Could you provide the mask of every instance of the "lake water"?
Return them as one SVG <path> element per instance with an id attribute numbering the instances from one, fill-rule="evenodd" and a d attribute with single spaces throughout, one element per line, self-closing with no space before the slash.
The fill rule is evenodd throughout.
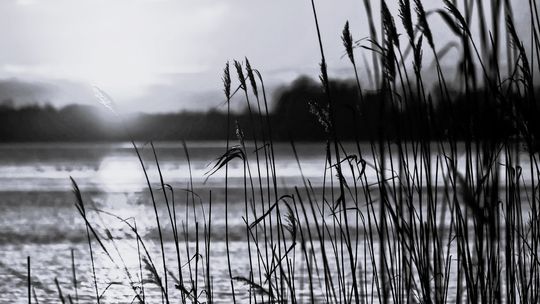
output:
<path id="1" fill-rule="evenodd" d="M 161 265 L 159 239 L 153 207 L 142 168 L 131 143 L 116 143 L 52 144 L 13 144 L 0 146 L 0 303 L 27 303 L 27 256 L 31 257 L 32 279 L 36 297 L 42 303 L 59 302 L 57 280 L 64 297 L 78 298 L 81 303 L 96 302 L 84 220 L 76 210 L 70 177 L 77 181 L 88 210 L 101 210 L 106 212 L 91 212 L 90 218 L 103 235 L 111 234 L 116 241 L 107 244 L 115 263 L 93 242 L 96 264 L 96 272 L 103 303 L 130 303 L 135 295 L 126 283 L 130 279 L 123 269 L 124 265 L 133 275 L 133 280 L 138 281 L 140 265 L 136 240 L 128 226 L 107 212 L 135 223 L 157 265 Z M 218 157 L 224 153 L 225 142 L 193 142 L 187 144 L 190 160 L 189 164 L 182 143 L 161 143 L 155 148 L 164 181 L 172 186 L 177 204 L 176 217 L 186 226 L 181 241 L 184 264 L 196 251 L 195 216 L 201 233 L 210 213 L 210 197 L 212 201 L 210 263 L 215 302 L 231 302 L 225 243 L 224 170 L 208 175 Z M 301 173 L 312 186 L 314 195 L 321 195 L 324 179 L 336 178 L 330 174 L 325 175 L 325 146 L 322 142 L 296 145 L 302 170 L 301 172 L 290 144 L 276 144 L 275 151 L 278 195 L 293 194 L 295 185 L 302 188 L 304 184 Z M 244 217 L 251 221 L 256 217 L 245 213 L 244 196 L 252 194 L 244 192 L 244 167 L 240 161 L 234 159 L 229 166 L 229 222 L 230 250 L 233 276 L 249 277 L 249 265 L 247 261 Z M 150 145 L 141 145 L 142 156 L 159 207 L 158 214 L 162 222 L 168 268 L 173 274 L 178 272 L 174 243 L 156 164 Z M 298 275 L 297 295 L 309 295 L 306 266 L 299 257 L 296 268 Z M 377 183 L 372 154 L 367 153 L 366 179 L 368 183 Z M 146 283 L 145 296 L 153 302 L 161 302 L 160 292 L 155 284 Z M 247 153 L 250 171 L 257 188 L 259 182 L 254 153 Z M 251 289 L 236 282 L 238 299 L 248 299 Z M 169 287 L 171 298 L 179 299 L 179 294 L 169 273 Z M 76 271 L 77 289 L 73 287 L 72 252 Z M 261 173 L 262 189 L 266 189 L 266 173 L 264 168 Z M 150 274 L 143 269 L 143 278 L 149 281 Z M 523 180 L 529 181 L 531 176 L 524 173 Z M 365 249 L 362 242 L 359 246 L 360 253 Z M 369 145 L 363 145 L 363 150 L 370 151 Z M 192 199 L 197 203 L 194 210 L 191 205 Z M 351 172 L 343 172 L 350 178 Z M 197 195 L 192 196 L 191 187 Z"/>
<path id="2" fill-rule="evenodd" d="M 37 298 L 43 302 L 58 301 L 58 291 L 53 279 L 57 278 L 65 298 L 69 294 L 74 298 L 75 293 L 72 282 L 71 249 L 74 253 L 79 297 L 82 302 L 93 301 L 94 297 L 88 247 L 84 222 L 77 212 L 70 177 L 77 181 L 89 208 L 103 209 L 123 218 L 135 217 L 139 231 L 147 241 L 153 254 L 159 253 L 158 236 L 153 209 L 143 172 L 136 154 L 130 143 L 83 144 L 17 144 L 0 146 L 0 283 L 0 302 L 15 302 L 26 303 L 26 257 L 31 256 L 32 274 Z M 212 189 L 212 220 L 213 238 L 211 256 L 216 262 L 212 264 L 212 272 L 226 274 L 223 261 L 225 247 L 223 230 L 225 225 L 224 208 L 224 169 L 209 177 L 208 173 L 219 156 L 224 153 L 225 142 L 187 143 L 190 160 L 189 165 L 182 143 L 160 143 L 156 149 L 164 180 L 174 188 L 179 205 L 184 206 L 191 175 L 195 192 L 202 198 L 203 204 L 208 209 L 209 190 Z M 239 275 L 246 276 L 247 265 L 237 258 L 246 244 L 241 239 L 244 213 L 243 194 L 243 164 L 238 161 L 232 161 L 229 170 L 230 221 L 232 265 Z M 94 218 L 96 225 L 106 226 L 116 236 L 124 260 L 131 268 L 138 267 L 137 252 L 129 229 L 119 221 L 102 214 Z M 279 173 L 279 183 L 290 187 L 301 184 L 301 177 L 290 145 L 276 145 L 276 169 Z M 305 176 L 317 183 L 324 168 L 324 144 L 303 144 L 297 147 L 303 163 Z M 150 145 L 141 145 L 141 153 L 160 206 L 159 213 L 165 226 L 169 226 L 160 189 L 159 176 Z M 102 290 L 110 283 L 126 282 L 124 273 L 116 268 L 97 248 L 97 276 Z M 111 285 L 103 297 L 105 302 L 131 302 L 134 293 L 122 286 Z M 171 230 L 166 227 L 164 233 L 170 265 L 175 265 L 174 245 Z M 228 285 L 222 286 L 217 277 L 214 288 L 229 293 Z M 188 225 L 188 238 L 195 239 L 193 220 Z M 184 219 L 186 213 L 183 207 L 177 213 L 179 219 Z M 146 295 L 151 294 L 152 284 L 148 284 Z M 201 209 L 197 209 L 198 218 L 204 216 Z M 154 293 L 160 294 L 155 287 Z"/>

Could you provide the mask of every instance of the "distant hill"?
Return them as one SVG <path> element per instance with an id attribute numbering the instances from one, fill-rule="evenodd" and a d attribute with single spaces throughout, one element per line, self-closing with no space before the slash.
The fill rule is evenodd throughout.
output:
<path id="1" fill-rule="evenodd" d="M 0 105 L 0 142 L 46 141 L 124 141 L 132 137 L 137 140 L 213 140 L 226 138 L 228 118 L 231 126 L 228 135 L 236 137 L 236 124 L 240 127 L 248 140 L 256 133 L 261 136 L 261 122 L 267 122 L 255 113 L 251 117 L 249 113 L 233 114 L 228 117 L 226 113 L 211 111 L 206 113 L 186 112 L 163 114 L 131 114 L 121 119 L 100 106 L 71 105 L 58 109 L 48 106 L 33 105 L 14 108 L 8 104 Z M 458 138 L 483 138 L 511 136 L 515 131 L 512 123 L 511 112 L 493 102 L 482 92 L 471 93 L 467 96 L 456 93 L 452 105 L 442 105 L 434 101 L 428 105 L 413 101 L 405 104 L 396 95 L 391 102 L 380 92 L 367 92 L 361 102 L 356 86 L 350 81 L 331 81 L 332 97 L 336 106 L 336 127 L 339 138 L 348 140 L 357 139 L 361 140 L 376 139 L 382 133 L 386 137 L 437 139 L 451 136 Z M 269 117 L 272 124 L 273 140 L 300 140 L 313 141 L 326 139 L 325 126 L 329 123 L 327 99 L 318 82 L 303 76 L 280 90 L 273 101 L 273 111 Z M 253 103 L 251 109 L 257 112 L 258 107 Z"/>

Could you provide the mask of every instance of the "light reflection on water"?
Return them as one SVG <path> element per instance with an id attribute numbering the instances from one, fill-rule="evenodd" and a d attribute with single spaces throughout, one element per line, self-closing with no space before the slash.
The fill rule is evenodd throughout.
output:
<path id="1" fill-rule="evenodd" d="M 32 256 L 32 278 L 38 299 L 43 302 L 58 302 L 58 292 L 53 280 L 57 278 L 65 296 L 76 296 L 72 281 L 70 249 L 74 249 L 79 300 L 84 303 L 95 300 L 84 222 L 74 207 L 74 196 L 71 192 L 70 176 L 77 180 L 82 190 L 88 209 L 98 209 L 113 213 L 122 218 L 134 218 L 139 232 L 148 243 L 149 250 L 158 265 L 159 249 L 155 219 L 143 172 L 131 144 L 17 144 L 0 147 L 0 283 L 0 302 L 26 303 L 26 256 Z M 227 269 L 224 260 L 224 219 L 223 196 L 224 173 L 220 171 L 206 180 L 213 161 L 224 152 L 224 143 L 188 143 L 191 163 L 187 164 L 182 145 L 178 143 L 159 144 L 157 151 L 164 180 L 175 187 L 176 200 L 180 201 L 177 214 L 179 222 L 186 220 L 185 200 L 191 175 L 197 192 L 201 195 L 208 213 L 208 190 L 213 189 L 213 231 L 211 254 L 213 260 L 212 271 L 218 274 L 225 274 Z M 130 281 L 123 270 L 123 263 L 134 274 L 133 281 L 138 274 L 139 264 L 135 238 L 129 228 L 120 221 L 105 214 L 93 214 L 92 221 L 105 233 L 105 228 L 117 239 L 118 252 L 122 252 L 122 260 L 116 255 L 114 264 L 97 248 L 96 267 L 100 290 L 104 290 L 112 282 L 104 296 L 105 302 L 131 302 L 134 293 L 125 283 Z M 232 162 L 229 173 L 230 199 L 231 203 L 230 214 L 232 265 L 238 276 L 246 276 L 245 247 L 242 216 L 243 212 L 243 166 L 238 162 Z M 281 172 L 279 183 L 296 184 L 300 181 L 298 170 L 287 145 L 277 148 L 277 158 L 282 160 L 276 165 Z M 319 163 L 321 156 L 313 152 L 321 151 L 318 144 L 304 147 L 305 164 L 318 163 L 314 168 L 305 168 L 304 172 L 315 176 L 325 163 Z M 153 156 L 147 145 L 141 151 L 155 192 L 159 195 L 159 178 Z M 171 228 L 164 228 L 166 254 L 171 269 L 177 269 Z M 229 283 L 218 276 L 212 280 L 218 295 L 230 293 Z M 192 255 L 195 250 L 194 224 L 189 222 L 187 235 Z M 146 296 L 160 298 L 159 288 L 151 284 L 145 284 Z M 165 207 L 159 210 L 162 226 L 171 227 Z M 196 212 L 200 220 L 205 215 L 201 209 Z M 170 282 L 171 296 L 175 297 L 174 285 Z M 158 195 L 158 204 L 164 205 L 163 197 Z M 244 288 L 244 297 L 250 293 Z M 189 218 L 194 212 L 187 210 Z M 113 245 L 111 252 L 117 251 Z"/>
<path id="2" fill-rule="evenodd" d="M 32 277 L 38 298 L 44 302 L 57 302 L 58 294 L 53 278 L 58 278 L 65 296 L 75 294 L 72 281 L 70 249 L 75 251 L 78 286 L 78 296 L 82 303 L 94 301 L 94 294 L 84 222 L 75 209 L 69 178 L 71 176 L 79 183 L 88 208 L 108 211 L 122 218 L 136 221 L 138 231 L 148 243 L 151 254 L 158 264 L 160 254 L 154 212 L 139 161 L 130 144 L 22 144 L 0 147 L 0 302 L 26 303 L 26 256 L 32 256 Z M 191 163 L 187 163 L 181 143 L 159 144 L 157 151 L 164 180 L 175 188 L 178 221 L 186 223 L 190 256 L 195 252 L 194 214 L 202 227 L 209 211 L 210 190 L 212 190 L 211 267 L 214 274 L 212 281 L 217 299 L 224 298 L 223 303 L 229 303 L 230 289 L 225 250 L 224 171 L 219 171 L 206 180 L 214 160 L 224 152 L 224 143 L 188 143 Z M 96 223 L 103 233 L 109 232 L 119 241 L 109 250 L 122 253 L 122 259 L 117 256 L 114 264 L 98 248 L 96 269 L 101 291 L 111 284 L 104 296 L 105 302 L 131 302 L 134 293 L 126 284 L 129 280 L 123 269 L 124 262 L 136 282 L 139 268 L 136 241 L 131 230 L 124 223 L 104 213 L 93 213 L 91 220 Z M 243 167 L 239 161 L 233 161 L 229 171 L 229 221 L 233 275 L 249 276 L 243 216 L 245 216 Z M 173 273 L 178 269 L 170 224 L 160 188 L 159 177 L 153 156 L 147 145 L 142 148 L 144 162 L 160 207 L 159 214 L 164 230 L 167 263 Z M 313 186 L 316 193 L 320 198 L 325 166 L 324 144 L 313 143 L 297 145 L 304 176 Z M 284 143 L 276 147 L 276 169 L 280 188 L 279 195 L 291 193 L 294 186 L 302 187 L 303 181 L 291 148 Z M 308 294 L 305 267 L 298 258 L 298 293 Z M 203 202 L 194 213 L 190 206 L 190 175 L 197 195 L 194 200 Z M 368 181 L 375 182 L 377 178 L 373 166 L 372 156 L 365 156 L 368 163 L 366 170 Z M 147 296 L 160 299 L 159 289 L 155 285 L 145 284 Z M 249 296 L 249 289 L 237 282 L 240 298 Z M 169 288 L 173 297 L 180 298 L 171 279 Z M 256 166 L 251 166 L 251 175 L 258 184 Z M 182 249 L 184 262 L 188 259 L 187 247 Z M 267 180 L 263 169 L 262 184 L 266 187 Z M 345 168 L 348 179 L 353 175 Z M 362 242 L 358 250 L 364 251 Z M 205 278 L 199 278 L 202 285 Z M 523 179 L 531 178 L 525 174 Z"/>

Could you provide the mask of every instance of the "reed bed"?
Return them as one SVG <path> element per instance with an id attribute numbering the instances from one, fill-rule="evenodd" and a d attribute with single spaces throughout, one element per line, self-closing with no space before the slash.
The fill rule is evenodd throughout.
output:
<path id="1" fill-rule="evenodd" d="M 134 221 L 88 207 L 75 181 L 76 206 L 85 223 L 90 254 L 97 251 L 104 253 L 124 271 L 135 302 L 192 303 L 230 302 L 242 303 L 536 303 L 540 301 L 540 263 L 538 256 L 540 241 L 538 142 L 540 128 L 535 76 L 540 68 L 540 25 L 536 1 L 529 1 L 530 37 L 520 37 L 514 25 L 511 4 L 507 1 L 491 1 L 489 13 L 482 7 L 483 1 L 445 1 L 440 9 L 426 11 L 421 0 L 400 0 L 398 15 L 393 15 L 384 0 L 380 2 L 381 31 L 377 31 L 372 3 L 364 0 L 370 37 L 356 41 L 347 21 L 343 31 L 344 50 L 353 70 L 359 96 L 350 109 L 357 129 L 362 129 L 364 100 L 367 85 L 362 83 L 362 73 L 373 82 L 380 97 L 379 133 L 369 142 L 341 138 L 338 131 L 340 104 L 333 95 L 319 26 L 316 3 L 312 0 L 311 4 L 321 57 L 320 78 L 326 99 L 312 103 L 312 112 L 327 132 L 326 152 L 322 185 L 315 185 L 303 176 L 302 184 L 283 187 L 278 183 L 271 117 L 263 77 L 247 60 L 226 65 L 222 74 L 228 113 L 233 94 L 242 94 L 251 119 L 246 127 L 229 120 L 227 134 L 236 133 L 236 138 L 227 137 L 225 148 L 207 174 L 225 171 L 225 215 L 212 214 L 212 194 L 207 205 L 195 193 L 191 178 L 183 201 L 161 175 L 156 149 L 151 145 L 160 180 L 150 182 L 137 144 L 133 145 L 145 173 L 159 231 L 159 257 L 152 256 Z M 239 257 L 231 255 L 228 210 L 230 203 L 228 180 L 229 165 L 240 164 L 243 169 L 244 224 L 242 257 L 249 270 L 240 276 L 230 261 Z M 133 234 L 139 263 L 138 273 L 130 272 L 121 258 L 115 238 L 100 231 L 89 212 L 123 222 Z M 434 108 L 444 107 L 450 122 L 459 113 L 455 99 L 456 87 L 467 102 L 465 106 L 471 118 L 468 125 L 455 125 L 442 135 L 429 133 L 439 122 L 432 114 Z M 227 274 L 215 273 L 211 254 L 214 243 L 212 221 L 218 216 L 224 216 Z M 425 127 L 416 137 L 408 138 L 392 128 L 394 119 L 422 122 Z M 457 43 L 439 46 L 429 24 L 436 18 L 443 21 Z M 441 63 L 449 48 L 456 48 L 457 75 L 450 75 Z M 505 131 L 478 122 L 484 108 L 492 109 Z M 173 236 L 175 257 L 167 259 L 162 228 L 167 225 Z M 230 291 L 225 294 L 216 294 L 212 278 L 226 275 Z M 100 302 L 108 287 L 99 286 L 91 254 L 96 303 Z M 428 59 L 435 69 L 435 86 L 428 85 L 423 72 Z M 371 68 L 358 62 L 357 55 L 366 51 L 372 58 Z M 291 150 L 301 171 L 302 161 L 296 150 L 296 143 L 291 140 Z M 73 297 L 78 302 L 76 273 L 73 269 Z M 158 208 L 167 209 L 168 219 L 159 218 Z M 185 208 L 185 218 L 176 218 L 179 208 Z M 251 130 L 249 138 L 244 135 L 244 128 Z M 57 283 L 60 299 L 65 294 Z M 189 163 L 189 149 L 186 145 L 184 150 Z M 527 50 L 523 38 L 531 41 Z M 492 127 L 492 132 L 478 132 Z"/>

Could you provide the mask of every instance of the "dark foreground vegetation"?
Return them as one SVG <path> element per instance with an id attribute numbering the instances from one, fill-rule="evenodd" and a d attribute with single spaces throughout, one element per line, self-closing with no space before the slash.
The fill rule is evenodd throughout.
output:
<path id="1" fill-rule="evenodd" d="M 150 255 L 133 222 L 107 215 L 131 228 L 141 266 L 137 273 L 126 272 L 126 285 L 131 286 L 134 302 L 195 303 L 211 302 L 288 303 L 324 302 L 329 303 L 537 303 L 540 298 L 540 238 L 538 144 L 538 106 L 533 77 L 540 61 L 539 20 L 535 1 L 520 4 L 530 6 L 530 37 L 520 37 L 514 26 L 510 2 L 492 0 L 489 13 L 483 10 L 482 1 L 464 1 L 465 6 L 458 8 L 456 2 L 446 1 L 440 10 L 426 12 L 421 1 L 402 0 L 398 17 L 393 16 L 381 1 L 382 33 L 377 32 L 370 1 L 364 1 L 371 37 L 358 43 L 353 38 L 346 23 L 343 33 L 344 49 L 355 71 L 359 73 L 358 54 L 362 49 L 372 52 L 373 78 L 377 86 L 376 94 L 367 93 L 356 76 L 353 85 L 334 83 L 329 80 L 317 19 L 315 4 L 311 1 L 321 55 L 320 90 L 310 81 L 300 80 L 295 89 L 284 93 L 274 115 L 269 117 L 263 78 L 247 61 L 226 66 L 223 77 L 225 97 L 229 103 L 233 94 L 242 94 L 248 111 L 242 118 L 227 114 L 221 116 L 226 142 L 210 173 L 225 171 L 225 231 L 228 226 L 227 174 L 231 162 L 244 167 L 245 241 L 245 261 L 251 270 L 238 277 L 231 268 L 228 231 L 226 235 L 228 271 L 225 275 L 230 291 L 223 294 L 215 294 L 212 278 L 218 275 L 209 255 L 216 241 L 210 237 L 213 217 L 211 205 L 204 218 L 176 218 L 177 208 L 202 208 L 193 195 L 184 201 L 175 200 L 167 180 L 147 181 L 154 209 L 167 208 L 169 219 L 154 217 L 162 240 L 162 228 L 171 227 L 176 250 L 175 263 L 167 263 L 163 241 L 159 256 Z M 302 185 L 289 185 L 284 189 L 278 187 L 273 147 L 274 140 L 296 132 L 302 138 L 324 139 L 327 143 L 325 169 L 320 174 L 326 178 L 320 193 L 305 178 Z M 457 91 L 449 89 L 449 77 L 440 65 L 441 47 L 432 33 L 428 19 L 442 18 L 459 46 Z M 86 222 L 89 252 L 110 252 L 116 240 L 100 231 L 90 219 L 89 214 L 94 212 L 73 180 L 77 209 Z M 433 90 L 426 88 L 423 74 L 424 58 L 432 58 L 436 68 L 437 84 Z M 105 289 L 94 274 L 95 301 L 99 303 Z M 160 298 L 147 298 L 144 291 L 158 287 Z M 356 147 L 347 151 L 342 144 L 343 139 L 353 139 Z M 196 234 L 195 250 L 187 245 L 190 234 Z M 494 25 L 485 24 L 483 14 L 491 14 Z M 522 39 L 532 40 L 532 50 L 525 49 Z M 478 24 L 478 36 L 472 36 L 471 24 Z M 301 280 L 308 286 L 305 293 L 300 293 Z M 305 95 L 316 96 L 306 107 Z M 305 127 L 313 117 L 318 127 Z M 255 149 L 246 149 L 246 140 L 254 143 Z M 185 228 L 195 221 L 197 229 L 189 231 Z M 128 131 L 139 135 L 137 127 L 129 126 Z M 249 293 L 240 294 L 241 287 L 248 285 Z M 298 269 L 298 262 L 305 266 L 305 274 Z M 370 170 L 376 172 L 375 178 L 367 178 Z M 368 149 L 359 143 L 368 139 Z M 134 152 L 139 155 L 138 146 L 133 142 Z M 509 64 L 501 66 L 503 55 Z M 157 196 L 163 197 L 164 203 L 158 204 Z"/>

